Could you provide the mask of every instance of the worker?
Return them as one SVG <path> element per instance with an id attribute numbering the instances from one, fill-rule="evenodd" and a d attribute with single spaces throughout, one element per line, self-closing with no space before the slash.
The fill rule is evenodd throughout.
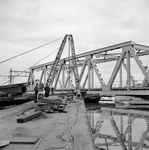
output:
<path id="1" fill-rule="evenodd" d="M 45 93 L 45 97 L 48 97 L 50 92 L 50 88 L 47 82 L 45 88 L 44 86 Z"/>
<path id="2" fill-rule="evenodd" d="M 51 95 L 55 94 L 54 93 L 54 89 L 52 85 L 51 90 Z"/>
<path id="3" fill-rule="evenodd" d="M 35 98 L 34 102 L 37 103 L 38 90 L 38 83 L 36 83 L 36 85 L 34 89 L 35 93 Z"/>

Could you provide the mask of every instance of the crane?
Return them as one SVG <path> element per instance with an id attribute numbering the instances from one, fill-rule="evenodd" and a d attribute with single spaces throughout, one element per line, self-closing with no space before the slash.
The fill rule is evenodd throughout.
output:
<path id="1" fill-rule="evenodd" d="M 70 43 L 72 56 L 72 61 L 74 76 L 75 78 L 76 90 L 79 90 L 79 83 L 80 85 L 79 78 L 77 64 L 75 50 L 74 46 L 74 42 L 73 38 L 71 34 L 70 35 L 66 34 L 61 44 L 57 54 L 55 60 L 48 76 L 47 81 L 50 85 L 52 85 L 54 81 L 54 79 L 57 69 L 58 64 L 60 61 L 61 56 L 65 45 L 67 40 L 68 39 Z"/>

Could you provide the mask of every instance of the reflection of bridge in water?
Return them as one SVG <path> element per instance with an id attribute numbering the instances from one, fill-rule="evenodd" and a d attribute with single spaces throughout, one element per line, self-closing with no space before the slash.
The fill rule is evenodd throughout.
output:
<path id="1" fill-rule="evenodd" d="M 78 68 L 80 85 L 80 90 L 89 93 L 93 93 L 93 94 L 97 93 L 101 95 L 149 95 L 149 75 L 148 60 L 147 56 L 149 55 L 149 47 L 142 45 L 134 43 L 131 41 L 122 43 L 110 46 L 80 54 L 76 55 L 77 64 Z M 72 56 L 61 59 L 56 70 L 53 85 L 56 91 L 63 92 L 75 88 L 75 76 L 72 67 L 73 67 L 72 62 Z M 53 65 L 53 62 L 49 62 L 47 63 L 31 67 L 30 70 L 30 75 L 28 79 L 29 89 L 32 90 L 34 86 L 35 80 L 37 80 L 37 73 L 38 75 L 38 80 L 45 85 L 47 80 L 49 71 Z"/>
<path id="2" fill-rule="evenodd" d="M 89 112 L 89 119 L 90 125 L 92 129 L 92 133 L 94 138 L 94 142 L 97 148 L 104 148 L 107 150 L 121 150 L 119 149 L 128 150 L 133 150 L 131 149 L 138 150 L 145 150 L 149 149 L 149 141 L 148 137 L 149 131 L 149 112 L 143 111 L 131 110 L 103 108 L 99 112 L 95 113 L 93 112 Z"/>

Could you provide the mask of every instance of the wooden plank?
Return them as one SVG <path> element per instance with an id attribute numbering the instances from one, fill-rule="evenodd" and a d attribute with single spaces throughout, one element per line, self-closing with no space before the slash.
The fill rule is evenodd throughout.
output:
<path id="1" fill-rule="evenodd" d="M 10 144 L 35 144 L 38 140 L 40 138 L 34 137 L 14 137 L 10 139 L 9 138 Z"/>
<path id="2" fill-rule="evenodd" d="M 41 111 L 37 111 L 32 113 L 31 113 L 27 115 L 22 116 L 17 119 L 17 123 L 23 123 L 37 117 L 43 114 L 42 113 Z"/>
<path id="3" fill-rule="evenodd" d="M 10 144 L 11 143 L 7 140 L 8 141 L 2 140 L 4 141 L 0 141 L 0 148 L 1 148 Z"/>

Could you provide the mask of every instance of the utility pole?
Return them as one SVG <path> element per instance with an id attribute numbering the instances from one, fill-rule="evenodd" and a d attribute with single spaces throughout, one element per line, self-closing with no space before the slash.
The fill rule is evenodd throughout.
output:
<path id="1" fill-rule="evenodd" d="M 14 84 L 14 78 L 17 77 L 28 77 L 29 75 L 29 71 L 15 71 L 11 69 L 10 70 L 10 76 L 8 76 L 10 79 L 10 85 L 13 84 Z"/>
<path id="2" fill-rule="evenodd" d="M 28 71 L 15 71 L 11 69 L 10 70 L 10 74 L 8 75 L 0 75 L 0 77 L 6 77 L 10 80 L 6 82 L 8 82 L 8 84 L 12 85 L 10 84 L 14 84 L 14 78 L 17 77 L 28 77 L 30 72 Z"/>
<path id="3" fill-rule="evenodd" d="M 10 69 L 10 86 L 12 83 L 12 69 Z"/>

